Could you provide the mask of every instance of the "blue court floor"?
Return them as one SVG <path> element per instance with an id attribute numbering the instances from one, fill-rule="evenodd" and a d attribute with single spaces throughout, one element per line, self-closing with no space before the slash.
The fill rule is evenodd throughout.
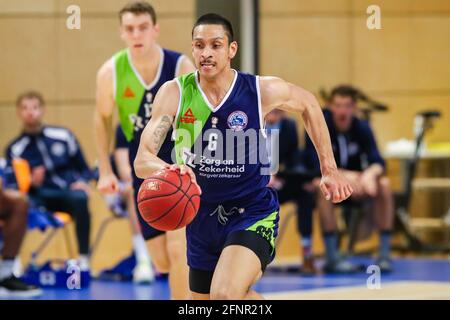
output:
<path id="1" fill-rule="evenodd" d="M 158 279 L 155 283 L 148 285 L 134 285 L 130 282 L 112 282 L 93 280 L 89 288 L 77 290 L 61 289 L 44 289 L 44 295 L 39 299 L 54 300 L 137 300 L 154 300 L 169 299 L 169 292 L 167 279 Z M 322 289 L 364 287 L 369 276 L 364 271 L 355 275 L 320 275 L 309 277 L 302 276 L 297 273 L 275 270 L 269 268 L 261 280 L 253 288 L 270 299 L 272 294 L 299 292 L 314 292 Z M 421 284 L 438 283 L 450 286 L 450 260 L 408 258 L 394 259 L 394 272 L 381 276 L 382 285 L 413 282 Z M 352 261 L 366 265 L 370 265 L 373 260 L 362 257 L 356 257 Z M 297 296 L 288 296 L 293 298 Z"/>

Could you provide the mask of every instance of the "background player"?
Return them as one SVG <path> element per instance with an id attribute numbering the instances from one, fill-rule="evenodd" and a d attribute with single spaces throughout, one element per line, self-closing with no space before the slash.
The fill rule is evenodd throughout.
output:
<path id="1" fill-rule="evenodd" d="M 97 106 L 95 116 L 96 134 L 99 156 L 99 176 L 98 189 L 102 192 L 118 192 L 118 179 L 112 172 L 109 160 L 109 149 L 112 132 L 111 128 L 114 105 L 118 106 L 120 122 L 124 133 L 129 143 L 129 154 L 130 164 L 134 160 L 139 143 L 141 133 L 146 123 L 152 114 L 152 106 L 153 98 L 162 84 L 178 75 L 195 70 L 189 59 L 179 53 L 161 48 L 156 42 L 159 31 L 155 12 L 152 6 L 145 1 L 128 3 L 119 13 L 120 21 L 120 35 L 127 48 L 117 53 L 102 66 L 98 72 L 97 81 Z M 189 298 L 189 292 L 187 286 L 187 269 L 185 257 L 185 229 L 165 234 L 148 226 L 139 215 L 144 238 L 148 241 L 150 254 L 157 269 L 163 273 L 169 272 L 169 281 L 173 298 L 178 299 Z M 171 148 L 169 138 L 165 146 L 159 155 L 169 161 Z M 136 193 L 142 181 L 137 178 L 133 171 L 133 186 Z"/>
<path id="2" fill-rule="evenodd" d="M 192 53 L 198 71 L 169 82 L 162 87 L 154 102 L 153 116 L 144 131 L 135 163 L 136 174 L 143 178 L 148 177 L 157 170 L 167 167 L 188 175 L 202 187 L 201 206 L 195 220 L 187 227 L 188 261 L 190 268 L 190 286 L 194 299 L 239 299 L 260 297 L 249 288 L 261 275 L 266 266 L 273 258 L 278 219 L 278 201 L 274 190 L 266 187 L 269 181 L 269 174 L 261 175 L 262 163 L 268 163 L 265 140 L 258 150 L 249 151 L 248 147 L 254 147 L 248 141 L 233 148 L 245 148 L 246 161 L 251 152 L 262 152 L 262 158 L 257 164 L 245 163 L 243 172 L 229 166 L 223 160 L 218 167 L 223 172 L 240 172 L 234 176 L 229 175 L 210 177 L 195 161 L 204 157 L 206 150 L 219 150 L 234 142 L 226 141 L 220 146 L 218 136 L 229 128 L 236 132 L 246 133 L 253 129 L 259 132 L 263 127 L 264 116 L 274 108 L 301 113 L 307 130 L 316 146 L 320 160 L 322 176 L 321 189 L 328 200 L 339 202 L 349 197 L 352 192 L 350 185 L 339 173 L 333 155 L 328 131 L 319 104 L 312 94 L 279 78 L 271 77 L 258 77 L 237 72 L 231 68 L 231 60 L 237 53 L 237 43 L 233 39 L 232 26 L 228 20 L 216 14 L 207 14 L 198 19 L 193 29 Z M 177 163 L 190 163 L 170 166 L 157 156 L 163 142 L 174 123 L 178 133 L 182 129 L 189 133 L 193 132 L 192 126 L 201 125 L 200 136 L 186 136 L 176 142 Z M 195 143 L 200 144 L 203 155 L 196 155 Z M 196 121 L 187 121 L 186 117 L 193 117 Z M 217 135 L 213 140 L 208 131 Z"/>
<path id="3" fill-rule="evenodd" d="M 129 159 L 129 148 L 128 143 L 123 133 L 122 128 L 118 125 L 115 131 L 115 146 L 113 154 L 111 156 L 111 162 L 113 173 L 119 178 L 119 192 L 115 193 L 106 193 L 104 197 L 109 207 L 114 214 L 121 217 L 128 217 L 129 219 L 132 233 L 134 254 L 136 258 L 136 265 L 133 270 L 133 282 L 138 283 L 149 283 L 154 281 L 154 273 L 150 257 L 141 230 L 141 226 L 138 219 L 138 213 L 135 205 L 133 185 L 133 181 Z"/>

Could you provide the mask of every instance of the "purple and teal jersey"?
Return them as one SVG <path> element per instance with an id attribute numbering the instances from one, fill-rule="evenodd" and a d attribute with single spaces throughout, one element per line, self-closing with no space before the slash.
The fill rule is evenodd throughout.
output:
<path id="1" fill-rule="evenodd" d="M 267 143 L 262 119 L 259 80 L 257 76 L 235 72 L 235 77 L 230 88 L 221 103 L 216 108 L 210 104 L 198 81 L 198 73 L 193 73 L 176 78 L 181 93 L 178 111 L 174 125 L 175 152 L 176 162 L 185 164 L 191 167 L 195 173 L 197 181 L 202 189 L 200 208 L 195 218 L 187 227 L 187 249 L 188 265 L 194 269 L 210 271 L 214 270 L 225 244 L 235 232 L 246 231 L 255 232 L 267 241 L 272 249 L 270 253 L 272 260 L 275 253 L 275 240 L 278 231 L 279 207 L 276 192 L 267 186 L 270 176 L 270 168 L 267 150 Z"/>
<path id="2" fill-rule="evenodd" d="M 198 83 L 198 73 L 192 73 L 176 78 L 181 94 L 180 102 L 175 123 L 175 150 L 176 162 L 189 165 L 196 174 L 197 180 L 202 189 L 201 200 L 213 203 L 219 203 L 241 198 L 256 191 L 264 189 L 269 181 L 269 162 L 267 153 L 266 142 L 261 111 L 261 99 L 259 89 L 259 77 L 235 71 L 235 77 L 229 91 L 218 106 L 212 106 Z"/>

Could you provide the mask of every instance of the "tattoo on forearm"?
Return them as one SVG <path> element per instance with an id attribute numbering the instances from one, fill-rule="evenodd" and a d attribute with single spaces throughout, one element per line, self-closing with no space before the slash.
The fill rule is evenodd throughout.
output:
<path id="1" fill-rule="evenodd" d="M 159 151 L 172 124 L 172 119 L 168 116 L 163 116 L 160 122 L 156 128 L 153 134 L 153 146 L 155 150 L 156 155 Z"/>

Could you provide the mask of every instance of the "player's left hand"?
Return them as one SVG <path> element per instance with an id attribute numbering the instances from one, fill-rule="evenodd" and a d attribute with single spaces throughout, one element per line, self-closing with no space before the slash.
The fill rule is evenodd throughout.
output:
<path id="1" fill-rule="evenodd" d="M 334 203 L 338 203 L 343 201 L 349 197 L 354 192 L 350 184 L 344 176 L 337 170 L 330 173 L 323 175 L 320 184 L 320 188 L 322 192 L 326 199 L 326 200 L 330 200 Z"/>

